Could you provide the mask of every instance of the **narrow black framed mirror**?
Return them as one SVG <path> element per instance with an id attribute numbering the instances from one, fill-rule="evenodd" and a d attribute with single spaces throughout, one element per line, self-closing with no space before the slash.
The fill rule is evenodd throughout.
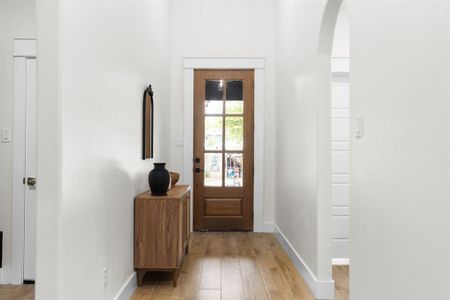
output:
<path id="1" fill-rule="evenodd" d="M 150 84 L 145 90 L 143 96 L 143 141 L 142 158 L 143 160 L 153 158 L 154 150 L 153 139 L 154 117 L 154 113 L 153 92 Z"/>

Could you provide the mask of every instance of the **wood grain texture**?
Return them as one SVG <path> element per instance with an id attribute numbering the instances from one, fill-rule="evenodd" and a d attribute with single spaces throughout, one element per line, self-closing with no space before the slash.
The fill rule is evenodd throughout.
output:
<path id="1" fill-rule="evenodd" d="M 178 222 L 179 218 L 178 213 L 178 202 L 175 200 L 160 199 L 162 200 L 149 200 L 136 198 L 135 223 L 135 268 L 176 268 L 178 260 Z"/>
<path id="2" fill-rule="evenodd" d="M 24 285 L 0 285 L 0 299 L 5 300 L 30 300 L 34 299 L 35 289 L 34 284 L 28 284 Z"/>
<path id="3" fill-rule="evenodd" d="M 215 232 L 205 233 L 193 232 L 189 243 L 190 251 L 186 258 L 178 286 L 174 288 L 171 284 L 171 278 L 161 274 L 157 274 L 144 280 L 144 286 L 138 287 L 132 299 L 136 300 L 165 299 L 177 299 L 190 300 L 199 299 L 246 300 L 281 299 L 314 300 L 304 282 L 273 234 L 263 233 L 229 232 Z"/>
<path id="4" fill-rule="evenodd" d="M 349 298 L 349 266 L 347 265 L 342 265 L 338 266 L 333 266 L 333 279 L 335 280 L 336 294 L 336 300 L 348 300 Z"/>
<path id="5" fill-rule="evenodd" d="M 168 195 L 164 196 L 153 196 L 148 192 L 139 195 L 135 197 L 135 249 L 134 263 L 137 273 L 138 285 L 142 285 L 144 277 L 146 271 L 159 271 L 164 270 L 173 271 L 173 284 L 176 285 L 178 278 L 179 272 L 177 272 L 182 262 L 185 252 L 187 252 L 188 241 L 190 233 L 190 221 L 189 217 L 190 213 L 190 186 L 179 185 L 169 191 Z"/>
<path id="6" fill-rule="evenodd" d="M 186 257 L 182 270 L 178 286 L 173 288 L 171 274 L 163 272 L 147 273 L 144 278 L 144 285 L 137 288 L 131 299 L 136 300 L 180 300 L 209 299 L 236 300 L 259 299 L 251 296 L 246 297 L 244 291 L 244 281 L 242 275 L 241 260 L 255 259 L 259 269 L 250 269 L 245 265 L 247 276 L 262 277 L 264 286 L 260 289 L 267 292 L 271 299 L 288 299 L 307 300 L 314 299 L 282 248 L 274 236 L 270 234 L 229 232 L 225 233 L 193 233 L 190 242 L 191 252 Z M 209 268 L 203 269 L 205 258 L 207 252 L 209 258 L 217 259 L 221 258 L 221 288 L 209 290 L 200 288 L 201 275 L 209 272 Z M 21 299 L 26 300 L 34 300 L 34 285 L 0 285 L 0 299 L 9 300 Z M 336 300 L 349 300 L 348 280 L 349 266 L 333 266 L 333 273 L 336 284 Z M 252 283 L 247 289 L 257 286 Z M 238 241 L 244 241 L 243 248 Z M 217 269 L 211 270 L 217 275 Z"/>
<path id="7" fill-rule="evenodd" d="M 243 199 L 236 199 L 228 198 L 226 199 L 205 199 L 205 216 L 242 216 L 242 208 L 241 204 Z"/>
<path id="8" fill-rule="evenodd" d="M 144 106 L 144 157 L 142 158 L 146 159 L 149 158 L 153 158 L 153 101 L 152 96 L 150 96 L 147 92 L 145 93 Z"/>
<path id="9" fill-rule="evenodd" d="M 194 133 L 194 157 L 199 159 L 193 166 L 203 171 L 205 166 L 204 158 L 205 152 L 212 153 L 221 153 L 223 170 L 225 170 L 226 160 L 225 153 L 243 153 L 243 187 L 228 187 L 224 185 L 225 181 L 222 175 L 222 187 L 209 187 L 204 185 L 204 171 L 194 173 L 194 230 L 240 230 L 249 231 L 253 229 L 253 184 L 254 144 L 254 70 L 195 70 L 194 75 Z M 205 89 L 207 80 L 237 80 L 243 82 L 243 97 L 244 109 L 243 114 L 227 114 L 225 108 L 226 88 L 227 84 L 223 84 L 223 102 L 224 114 L 213 114 L 222 119 L 222 148 L 217 150 L 205 150 Z M 243 117 L 243 150 L 225 150 L 225 121 L 227 117 Z M 222 203 L 217 202 L 211 206 L 207 204 L 207 198 L 224 199 Z M 233 206 L 233 199 L 241 199 L 238 217 L 235 202 Z M 231 200 L 226 206 L 227 200 Z"/>
<path id="10" fill-rule="evenodd" d="M 169 190 L 168 191 L 167 195 L 156 196 L 152 196 L 150 192 L 151 191 L 147 191 L 138 195 L 135 197 L 136 199 L 153 200 L 160 200 L 173 199 L 177 200 L 183 196 L 187 193 L 187 189 L 191 187 L 187 185 L 175 185 Z"/>

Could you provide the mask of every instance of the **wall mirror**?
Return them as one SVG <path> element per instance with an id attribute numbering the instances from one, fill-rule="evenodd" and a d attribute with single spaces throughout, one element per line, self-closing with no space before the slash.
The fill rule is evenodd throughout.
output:
<path id="1" fill-rule="evenodd" d="M 153 133 L 154 123 L 153 125 L 154 115 L 153 92 L 150 84 L 145 90 L 143 96 L 143 146 L 142 159 L 146 159 L 153 158 L 154 147 L 153 142 Z"/>

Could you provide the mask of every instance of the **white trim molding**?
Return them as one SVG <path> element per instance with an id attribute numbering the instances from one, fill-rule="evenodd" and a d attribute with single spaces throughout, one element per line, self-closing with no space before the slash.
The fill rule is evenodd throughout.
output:
<path id="1" fill-rule="evenodd" d="M 277 238 L 284 249 L 288 254 L 297 270 L 305 281 L 310 291 L 316 299 L 326 300 L 330 300 L 335 299 L 335 283 L 333 279 L 327 280 L 318 280 L 317 278 L 306 263 L 295 249 L 287 238 L 282 232 L 276 224 L 274 224 L 274 232 Z"/>
<path id="2" fill-rule="evenodd" d="M 332 265 L 340 266 L 341 265 L 350 265 L 350 259 L 348 258 L 333 258 L 332 261 Z"/>
<path id="3" fill-rule="evenodd" d="M 15 57 L 36 58 L 36 40 L 32 38 L 15 38 L 14 41 L 14 52 L 13 56 Z"/>
<path id="4" fill-rule="evenodd" d="M 254 118 L 255 122 L 254 139 L 254 222 L 253 228 L 255 232 L 272 232 L 273 228 L 272 224 L 265 224 L 264 219 L 264 170 L 263 166 L 264 158 L 264 98 L 265 62 L 265 58 L 218 57 L 204 58 L 200 57 L 196 58 L 185 57 L 184 60 L 184 159 L 183 176 L 185 184 L 193 185 L 193 175 L 192 171 L 193 167 L 193 114 L 194 92 L 194 69 L 254 69 L 255 73 L 254 84 Z"/>
<path id="5" fill-rule="evenodd" d="M 133 272 L 128 278 L 123 285 L 114 298 L 114 300 L 129 300 L 133 294 L 137 286 L 137 283 L 136 272 Z"/>
<path id="6" fill-rule="evenodd" d="M 253 58 L 231 57 L 216 57 L 212 58 L 202 57 L 184 57 L 184 69 L 265 69 L 265 58 Z"/>

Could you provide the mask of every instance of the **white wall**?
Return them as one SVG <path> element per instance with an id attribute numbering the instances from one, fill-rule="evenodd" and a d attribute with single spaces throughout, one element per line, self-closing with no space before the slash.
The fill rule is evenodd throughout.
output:
<path id="1" fill-rule="evenodd" d="M 38 163 L 40 183 L 38 193 L 38 271 L 37 299 L 111 299 L 133 271 L 133 196 L 147 188 L 146 176 L 151 167 L 151 161 L 141 162 L 141 96 L 146 84 L 152 82 L 155 92 L 156 160 L 167 161 L 172 169 L 182 170 L 182 149 L 174 149 L 174 139 L 182 136 L 182 81 L 183 71 L 182 60 L 184 56 L 253 56 L 266 58 L 266 106 L 267 142 L 266 163 L 267 181 L 273 180 L 274 172 L 273 146 L 274 122 L 273 108 L 274 92 L 275 25 L 274 16 L 275 0 L 249 1 L 242 6 L 242 1 L 215 3 L 199 0 L 196 8 L 190 3 L 174 1 L 172 15 L 174 22 L 169 23 L 169 1 L 156 0 L 114 1 L 103 2 L 60 0 L 39 0 L 37 4 L 38 16 L 38 56 L 40 60 L 38 72 L 38 106 L 39 128 Z M 271 221 L 273 217 L 273 185 L 266 185 L 266 220 Z M 103 290 L 103 270 L 109 267 L 109 285 Z M 218 18 L 224 23 L 216 28 L 203 25 Z M 254 21 L 249 21 L 247 15 L 255 11 L 261 12 Z M 200 14 L 198 23 L 190 24 L 191 18 Z M 175 27 L 171 40 L 169 40 L 171 26 Z M 171 84 L 171 103 L 168 96 L 170 80 Z M 169 61 L 171 43 L 173 59 Z M 217 29 L 222 37 L 218 40 Z"/>
<path id="2" fill-rule="evenodd" d="M 13 56 L 14 50 L 14 38 L 24 37 L 35 38 L 35 30 L 36 24 L 33 0 L 2 0 L 0 3 L 0 128 L 13 128 L 14 87 L 14 60 Z M 12 148 L 13 142 L 9 143 L 0 143 L 0 231 L 3 231 L 3 265 L 5 269 L 11 266 L 11 234 L 12 190 L 12 159 L 13 155 Z M 2 273 L 0 268 L 0 282 L 2 282 Z"/>
<path id="3" fill-rule="evenodd" d="M 353 0 L 346 3 L 350 17 L 351 39 L 351 85 L 350 96 L 352 121 L 356 115 L 364 116 L 364 135 L 360 140 L 351 140 L 351 199 L 350 244 L 351 270 L 350 293 L 351 299 L 382 299 L 391 300 L 450 299 L 450 141 L 450 44 L 450 9 L 448 0 L 419 1 L 359 1 Z"/>
<path id="4" fill-rule="evenodd" d="M 332 52 L 332 57 L 350 57 L 350 27 L 348 14 L 345 3 L 343 3 L 340 8 L 336 22 L 335 27 L 333 39 Z"/>
<path id="5" fill-rule="evenodd" d="M 449 132 L 449 34 L 448 1 L 361 1 L 353 0 L 346 3 L 350 18 L 351 60 L 351 119 L 360 114 L 364 116 L 364 137 L 356 142 L 352 136 L 351 153 L 351 199 L 357 199 L 351 206 L 350 234 L 351 238 L 351 284 L 350 291 L 352 299 L 445 299 L 449 297 L 450 262 L 448 258 L 449 242 L 450 157 Z M 318 230 L 323 225 L 321 216 L 331 213 L 320 196 L 328 193 L 318 180 L 318 173 L 325 165 L 316 159 L 326 157 L 317 146 L 321 140 L 330 138 L 323 131 L 330 119 L 317 110 L 329 111 L 323 102 L 315 103 L 327 79 L 316 82 L 316 73 L 323 70 L 317 55 L 321 18 L 327 1 L 302 1 L 280 0 L 278 14 L 277 93 L 277 128 L 295 128 L 295 131 L 277 131 L 277 173 L 281 175 L 277 183 L 276 222 L 318 278 L 328 279 L 330 261 L 325 247 L 320 247 L 326 227 Z"/>
<path id="6" fill-rule="evenodd" d="M 155 160 L 164 161 L 168 159 L 167 129 L 169 125 L 168 82 L 168 64 L 169 4 L 164 0 L 102 1 L 74 1 L 70 0 L 50 1 L 41 0 L 38 4 L 38 56 L 52 54 L 54 61 L 46 60 L 40 66 L 38 77 L 39 125 L 48 129 L 53 123 L 53 143 L 48 146 L 56 153 L 56 163 L 45 164 L 47 147 L 43 143 L 52 139 L 42 130 L 38 131 L 39 149 L 39 175 L 43 179 L 38 195 L 39 225 L 47 231 L 38 229 L 38 235 L 45 239 L 43 235 L 47 233 L 50 245 L 38 244 L 38 299 L 112 299 L 133 272 L 133 196 L 147 189 L 147 174 L 152 167 L 152 161 L 141 161 L 142 116 L 142 94 L 147 84 L 151 83 L 155 92 Z M 52 252 L 56 273 L 54 277 L 45 270 L 44 263 L 52 259 L 43 252 L 46 247 Z M 54 210 L 53 218 L 44 219 L 43 206 Z M 103 289 L 103 270 L 108 267 L 108 286 Z M 49 15 L 54 18 L 53 30 L 49 31 Z M 60 179 L 51 184 L 50 180 L 59 171 Z M 54 224 L 55 228 L 49 233 L 49 224 Z M 49 82 L 53 82 L 53 91 L 48 89 Z M 51 117 L 46 119 L 44 115 L 46 110 Z M 42 74 L 49 70 L 50 75 Z"/>
<path id="7" fill-rule="evenodd" d="M 277 86 L 276 126 L 277 130 L 276 149 L 277 164 L 276 201 L 276 224 L 306 263 L 318 280 L 331 280 L 331 248 L 328 255 L 319 253 L 318 179 L 318 110 L 316 96 L 316 69 L 320 27 L 326 1 L 302 1 L 278 0 L 277 70 L 276 74 Z M 328 265 L 319 266 L 320 258 L 327 260 Z M 331 207 L 329 207 L 328 218 L 329 225 L 331 231 Z M 331 232 L 327 240 L 330 245 Z M 326 153 L 330 158 L 330 150 Z"/>
<path id="8" fill-rule="evenodd" d="M 264 190 L 264 220 L 270 224 L 273 220 L 274 209 L 275 151 L 275 112 L 275 18 L 276 0 L 270 0 L 172 0 L 171 49 L 171 137 L 170 141 L 171 149 L 170 167 L 174 170 L 183 171 L 183 147 L 175 147 L 176 139 L 183 139 L 183 57 L 260 57 L 265 58 L 266 73 L 265 84 L 265 108 L 264 162 L 254 162 L 258 164 L 264 164 L 265 179 Z"/>
<path id="9" fill-rule="evenodd" d="M 58 9 L 57 0 L 36 0 L 37 34 L 37 170 L 37 199 L 36 250 L 37 254 L 36 265 L 36 273 L 37 283 L 35 287 L 35 299 L 57 299 L 58 295 L 60 275 L 58 269 L 60 253 L 59 248 L 59 238 L 61 234 L 60 221 L 60 212 L 62 183 L 61 142 L 62 135 L 61 120 L 62 102 L 60 97 L 59 76 L 58 72 L 59 64 L 58 41 Z"/>

